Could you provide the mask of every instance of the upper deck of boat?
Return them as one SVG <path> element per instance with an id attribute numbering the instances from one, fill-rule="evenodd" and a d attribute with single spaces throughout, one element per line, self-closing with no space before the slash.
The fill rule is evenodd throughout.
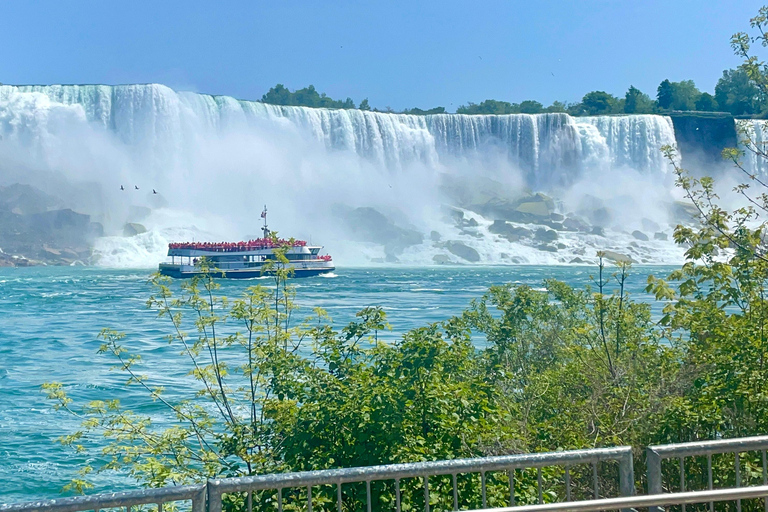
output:
<path id="1" fill-rule="evenodd" d="M 201 257 L 236 256 L 261 255 L 268 255 L 273 253 L 274 249 L 287 246 L 289 247 L 287 254 L 318 254 L 322 246 L 307 245 L 305 241 L 299 240 L 291 241 L 287 240 L 257 239 L 243 242 L 192 242 L 170 243 L 168 247 L 168 256 Z"/>

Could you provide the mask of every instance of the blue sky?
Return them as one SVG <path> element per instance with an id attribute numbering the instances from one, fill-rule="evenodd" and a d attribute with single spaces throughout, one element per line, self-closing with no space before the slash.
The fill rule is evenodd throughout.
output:
<path id="1" fill-rule="evenodd" d="M 278 81 L 292 89 L 311 84 L 335 98 L 369 99 L 371 106 L 396 108 L 445 106 L 449 111 L 466 102 L 492 98 L 518 102 L 524 99 L 574 101 L 590 90 L 604 90 L 622 96 L 630 83 L 653 96 L 659 81 L 693 79 L 700 88 L 711 92 L 723 69 L 739 64 L 728 45 L 731 33 L 748 29 L 748 21 L 761 5 L 762 1 L 617 1 L 391 1 L 387 2 L 255 1 L 42 1 L 3 2 L 0 14 L 0 82 L 14 84 L 43 83 L 163 83 L 179 89 L 257 99 Z"/>

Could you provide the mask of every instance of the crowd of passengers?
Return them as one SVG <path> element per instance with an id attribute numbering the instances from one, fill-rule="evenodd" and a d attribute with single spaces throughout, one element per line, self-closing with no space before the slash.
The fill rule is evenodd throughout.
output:
<path id="1" fill-rule="evenodd" d="M 281 239 L 274 240 L 270 239 L 255 239 L 253 240 L 237 242 L 192 242 L 170 243 L 169 249 L 188 249 L 221 252 L 234 252 L 246 250 L 250 250 L 281 247 L 286 246 L 301 247 L 306 246 L 306 241 L 296 240 L 291 243 L 289 240 Z"/>

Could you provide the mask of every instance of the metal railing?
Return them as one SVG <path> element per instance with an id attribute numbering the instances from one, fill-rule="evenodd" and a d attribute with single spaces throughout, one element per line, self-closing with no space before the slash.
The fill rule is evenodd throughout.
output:
<path id="1" fill-rule="evenodd" d="M 763 485 L 768 485 L 768 461 L 766 455 L 768 448 L 768 436 L 753 437 L 674 444 L 647 447 L 646 454 L 648 494 L 659 494 L 663 492 L 662 473 L 662 461 L 668 459 L 678 459 L 679 466 L 680 492 L 686 492 L 685 457 L 706 456 L 707 462 L 707 475 L 708 489 L 713 490 L 713 480 L 712 455 L 734 453 L 735 475 L 736 488 L 741 487 L 741 472 L 740 453 L 758 451 L 762 453 L 762 461 Z M 741 500 L 736 500 L 737 512 L 741 512 Z M 713 500 L 710 504 L 710 512 L 714 512 L 714 503 Z M 764 508 L 768 512 L 768 500 Z M 685 504 L 682 504 L 682 511 L 685 512 Z M 658 508 L 654 512 L 661 512 Z"/>
<path id="2" fill-rule="evenodd" d="M 662 507 L 691 504 L 738 501 L 759 498 L 765 499 L 768 495 L 768 486 L 755 486 L 750 487 L 688 492 L 625 497 L 583 501 L 512 507 L 497 508 L 478 510 L 473 512 L 597 512 L 610 510 L 647 508 L 651 510 Z"/>
<path id="3" fill-rule="evenodd" d="M 417 481 L 417 485 L 408 485 L 409 492 L 423 493 L 424 512 L 430 512 L 430 477 L 433 483 L 432 492 L 441 491 L 448 508 L 459 509 L 458 475 L 480 475 L 480 488 L 468 486 L 475 494 L 472 499 L 484 509 L 488 507 L 488 485 L 497 495 L 506 488 L 504 501 L 514 508 L 493 509 L 497 511 L 532 512 L 591 511 L 648 507 L 653 512 L 667 505 L 680 505 L 683 512 L 687 503 L 709 503 L 710 511 L 714 511 L 714 502 L 735 500 L 737 509 L 741 511 L 741 499 L 768 496 L 768 436 L 654 446 L 647 447 L 647 464 L 648 496 L 635 497 L 633 460 L 631 447 L 621 447 L 476 458 L 265 475 L 235 478 L 213 479 L 204 484 L 114 493 L 4 505 L 0 505 L 0 512 L 75 512 L 125 507 L 126 512 L 139 505 L 157 505 L 157 512 L 163 512 L 163 503 L 190 501 L 192 512 L 222 512 L 225 495 L 243 492 L 241 504 L 249 512 L 253 512 L 254 500 L 265 496 L 262 491 L 276 491 L 277 500 L 267 508 L 283 512 L 283 491 L 301 501 L 301 507 L 312 512 L 314 487 L 335 486 L 335 505 L 338 511 L 362 509 L 372 512 L 372 482 L 386 483 L 394 494 L 391 510 L 401 512 L 402 480 Z M 734 454 L 736 488 L 713 490 L 713 455 Z M 518 469 L 522 472 L 536 469 L 536 490 L 538 505 L 515 506 L 515 481 Z M 686 491 L 686 458 L 706 456 L 708 489 L 691 492 Z M 742 487 L 740 453 L 759 452 L 762 456 L 762 486 Z M 548 467 L 562 468 L 556 478 L 564 477 L 564 493 L 560 495 L 564 502 L 544 504 L 542 469 Z M 572 472 L 574 467 L 586 465 L 592 468 L 592 489 L 580 482 L 595 498 L 584 501 L 572 501 Z M 598 465 L 604 462 L 618 463 L 618 482 L 610 482 L 620 498 L 601 499 Z M 666 460 L 678 460 L 680 467 L 680 493 L 663 494 L 662 462 Z M 355 486 L 364 491 L 356 494 L 343 491 L 345 486 Z M 326 493 L 323 508 L 334 504 Z M 506 473 L 507 483 L 498 480 L 498 473 Z M 532 489 L 530 477 L 527 484 Z"/>
<path id="4" fill-rule="evenodd" d="M 480 473 L 482 506 L 487 507 L 486 482 L 486 473 L 506 471 L 508 475 L 510 507 L 515 505 L 514 476 L 516 469 L 537 468 L 537 501 L 543 504 L 541 468 L 551 466 L 564 466 L 566 500 L 571 500 L 571 485 L 570 468 L 575 465 L 592 464 L 594 497 L 599 499 L 598 463 L 606 461 L 617 461 L 619 466 L 619 491 L 622 496 L 634 495 L 634 473 L 631 447 L 609 448 L 463 459 L 429 462 L 303 472 L 211 480 L 208 484 L 209 512 L 222 512 L 222 495 L 232 493 L 247 493 L 247 511 L 252 512 L 253 491 L 277 490 L 277 512 L 283 512 L 283 490 L 287 488 L 306 488 L 307 512 L 312 512 L 312 487 L 327 485 L 336 486 L 336 509 L 341 512 L 344 501 L 342 488 L 343 484 L 366 483 L 366 511 L 371 512 L 372 506 L 371 483 L 375 481 L 394 481 L 395 495 L 395 512 L 401 512 L 401 497 L 400 480 L 408 478 L 417 478 L 423 480 L 424 512 L 430 512 L 430 494 L 429 477 L 449 474 L 452 478 L 452 490 L 453 510 L 458 510 L 458 497 L 457 474 Z"/>
<path id="5" fill-rule="evenodd" d="M 191 512 L 206 512 L 207 484 L 202 484 L 194 485 L 171 487 L 123 492 L 98 494 L 90 496 L 83 496 L 5 505 L 0 505 L 0 512 L 66 512 L 97 511 L 112 508 L 126 508 L 127 512 L 134 506 L 157 504 L 157 512 L 162 512 L 164 503 L 183 501 L 191 501 Z"/>

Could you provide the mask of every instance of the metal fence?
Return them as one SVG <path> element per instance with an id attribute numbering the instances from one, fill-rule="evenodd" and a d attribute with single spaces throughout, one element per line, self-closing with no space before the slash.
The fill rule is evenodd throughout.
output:
<path id="1" fill-rule="evenodd" d="M 756 498 L 765 500 L 768 495 L 768 486 L 749 487 L 676 493 L 657 494 L 606 499 L 536 505 L 479 510 L 473 512 L 596 512 L 612 510 L 660 509 L 666 507 L 717 502 L 730 502 Z"/>
<path id="2" fill-rule="evenodd" d="M 591 511 L 648 507 L 653 512 L 667 505 L 680 505 L 683 512 L 687 503 L 709 503 L 710 511 L 714 511 L 714 502 L 735 500 L 737 511 L 741 511 L 741 499 L 768 496 L 768 436 L 647 447 L 647 468 L 648 496 L 636 497 L 632 450 L 628 447 L 607 448 L 375 466 L 218 479 L 212 479 L 204 484 L 114 493 L 5 505 L 0 505 L 0 512 L 74 512 L 120 508 L 130 512 L 132 507 L 156 504 L 158 512 L 162 512 L 164 504 L 182 501 L 191 502 L 191 512 L 222 512 L 225 501 L 250 512 L 255 509 L 284 512 L 284 495 L 293 500 L 287 509 L 311 511 L 315 508 L 373 512 L 372 484 L 385 485 L 392 495 L 391 505 L 386 510 L 402 512 L 404 493 L 401 483 L 407 481 L 411 499 L 415 492 L 424 496 L 409 504 L 411 509 L 423 508 L 424 512 L 430 512 L 430 493 L 442 493 L 443 509 L 459 510 L 460 500 L 467 504 L 467 498 L 459 492 L 474 492 L 474 505 L 462 508 L 486 509 L 489 505 L 488 490 L 492 488 L 498 498 L 500 486 L 506 496 L 503 500 L 517 512 Z M 713 455 L 731 455 L 735 466 L 735 488 L 713 490 Z M 686 458 L 706 457 L 707 490 L 686 491 Z M 762 486 L 742 487 L 740 453 L 753 452 L 752 461 L 762 458 Z M 549 498 L 560 502 L 544 504 L 542 468 L 557 468 L 557 478 L 562 478 L 562 491 Z M 617 497 L 602 500 L 599 465 L 606 462 L 618 466 L 618 478 L 608 477 L 607 485 Z M 517 484 L 535 488 L 535 505 L 515 505 L 516 480 L 527 475 L 527 482 Z M 680 492 L 663 494 L 665 488 L 669 491 L 674 486 L 668 481 L 663 483 L 663 461 L 678 463 Z M 590 492 L 592 500 L 572 494 L 577 467 L 583 493 Z M 479 485 L 458 485 L 472 477 Z M 591 479 L 585 492 L 584 475 Z M 313 499 L 313 488 L 318 492 Z M 329 486 L 336 491 L 328 493 Z"/>
<path id="3" fill-rule="evenodd" d="M 735 487 L 742 487 L 740 454 L 747 452 L 761 452 L 762 466 L 762 485 L 768 485 L 768 461 L 766 455 L 768 448 L 768 436 L 741 438 L 652 446 L 648 447 L 646 451 L 648 494 L 658 494 L 663 492 L 663 482 L 662 461 L 676 458 L 679 468 L 679 483 L 681 492 L 686 492 L 686 458 L 701 456 L 706 456 L 707 489 L 713 490 L 713 455 L 722 454 L 734 454 Z M 741 512 L 741 500 L 736 501 L 737 512 Z M 710 512 L 714 511 L 714 500 L 709 504 Z M 768 512 L 768 500 L 764 508 Z M 685 504 L 682 504 L 682 511 L 685 512 Z M 655 512 L 662 510 L 657 508 Z"/>
<path id="4" fill-rule="evenodd" d="M 429 478 L 441 475 L 450 475 L 453 510 L 458 510 L 458 493 L 457 478 L 459 474 L 480 473 L 482 507 L 487 507 L 487 472 L 507 472 L 509 506 L 515 506 L 515 469 L 537 468 L 537 494 L 539 503 L 543 503 L 541 467 L 562 466 L 564 472 L 565 500 L 571 500 L 571 467 L 575 465 L 591 464 L 592 468 L 594 499 L 599 498 L 598 464 L 605 461 L 617 461 L 619 468 L 619 495 L 626 496 L 634 494 L 634 478 L 632 452 L 631 447 L 608 448 L 453 460 L 293 473 L 210 480 L 208 487 L 209 512 L 222 512 L 222 495 L 234 493 L 247 493 L 247 511 L 252 512 L 253 491 L 277 490 L 277 512 L 283 512 L 283 490 L 287 488 L 306 488 L 306 511 L 312 512 L 312 488 L 325 485 L 336 486 L 336 509 L 341 512 L 344 505 L 343 484 L 365 483 L 365 508 L 367 512 L 372 512 L 371 483 L 375 481 L 394 481 L 395 503 L 395 512 L 401 512 L 401 480 L 417 478 L 423 482 L 423 503 L 425 512 L 430 512 L 430 491 Z"/>
<path id="5" fill-rule="evenodd" d="M 194 485 L 171 487 L 156 489 L 100 494 L 89 496 L 83 496 L 5 505 L 0 505 L 0 512 L 63 512 L 98 511 L 103 509 L 118 508 L 125 508 L 130 512 L 131 507 L 156 504 L 158 512 L 162 512 L 164 504 L 172 502 L 185 501 L 191 501 L 191 512 L 206 512 L 207 484 Z"/>

